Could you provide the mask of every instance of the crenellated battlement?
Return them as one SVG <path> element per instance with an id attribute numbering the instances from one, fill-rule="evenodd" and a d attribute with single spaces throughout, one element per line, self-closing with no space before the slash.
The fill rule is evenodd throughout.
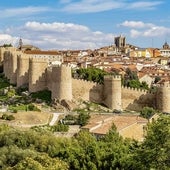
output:
<path id="1" fill-rule="evenodd" d="M 89 86 L 87 85 L 94 86 L 98 85 L 99 84 L 91 81 L 89 81 L 82 79 L 74 79 L 73 77 L 73 80 L 78 82 L 84 85 L 85 86 Z"/>
<path id="2" fill-rule="evenodd" d="M 125 86 L 122 86 L 122 89 L 131 91 L 133 94 L 133 92 L 137 92 L 146 93 L 144 94 L 148 93 L 148 91 L 144 89 L 134 88 L 129 87 Z"/>
<path id="3" fill-rule="evenodd" d="M 121 80 L 121 76 L 119 75 L 105 75 L 104 78 L 104 80 Z"/>
<path id="4" fill-rule="evenodd" d="M 64 64 L 58 65 L 59 64 L 55 65 L 52 65 L 52 67 L 54 67 L 62 69 L 71 69 L 71 67 L 67 65 L 62 65 Z"/>

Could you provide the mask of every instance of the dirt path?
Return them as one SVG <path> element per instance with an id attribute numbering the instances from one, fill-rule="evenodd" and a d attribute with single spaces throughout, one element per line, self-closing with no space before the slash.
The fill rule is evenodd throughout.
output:
<path id="1" fill-rule="evenodd" d="M 53 113 L 53 117 L 50 123 L 48 124 L 51 126 L 53 126 L 58 119 L 59 116 L 65 113 Z"/>

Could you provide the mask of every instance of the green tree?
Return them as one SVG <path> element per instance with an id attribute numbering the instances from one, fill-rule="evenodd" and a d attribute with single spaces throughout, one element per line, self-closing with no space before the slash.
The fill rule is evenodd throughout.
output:
<path id="1" fill-rule="evenodd" d="M 98 83 L 103 84 L 104 80 L 104 75 L 108 75 L 108 73 L 103 70 L 96 68 L 94 68 L 90 67 L 92 68 L 88 68 L 84 69 L 86 68 L 81 68 L 76 70 L 74 74 L 73 72 L 73 78 L 75 73 L 75 76 L 76 74 L 78 78 L 83 79 L 89 81 L 97 82 Z"/>
<path id="2" fill-rule="evenodd" d="M 144 107 L 140 112 L 140 116 L 145 118 L 148 119 L 153 116 L 156 112 L 153 108 L 149 107 Z"/>
<path id="3" fill-rule="evenodd" d="M 155 84 L 161 80 L 161 77 L 157 76 L 156 75 L 154 82 Z"/>
<path id="4" fill-rule="evenodd" d="M 82 126 L 83 126 L 87 124 L 89 119 L 90 119 L 90 117 L 89 113 L 81 112 L 80 112 L 78 116 L 77 123 Z"/>
<path id="5" fill-rule="evenodd" d="M 4 44 L 3 47 L 12 47 L 12 46 L 11 42 L 10 44 Z"/>
<path id="6" fill-rule="evenodd" d="M 144 141 L 139 148 L 138 148 L 134 158 L 134 164 L 136 168 L 144 170 L 153 169 L 157 170 L 158 169 L 165 170 L 170 169 L 170 116 L 162 115 L 164 116 L 162 116 L 152 123 L 148 124 L 147 135 Z"/>
<path id="7" fill-rule="evenodd" d="M 140 83 L 142 82 L 140 82 L 138 76 L 137 77 L 137 72 L 133 71 L 130 71 L 132 70 L 128 68 L 127 67 L 126 72 L 123 78 L 122 79 L 122 84 L 125 86 L 135 88 L 145 89 L 148 90 L 149 88 L 147 83 L 145 82 Z"/>

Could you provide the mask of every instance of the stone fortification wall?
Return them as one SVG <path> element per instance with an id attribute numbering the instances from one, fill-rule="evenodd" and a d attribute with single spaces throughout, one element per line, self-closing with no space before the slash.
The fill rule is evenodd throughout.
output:
<path id="1" fill-rule="evenodd" d="M 157 101 L 156 105 L 159 110 L 163 112 L 170 113 L 170 85 L 166 85 L 159 87 L 157 91 L 156 101 Z"/>
<path id="2" fill-rule="evenodd" d="M 11 47 L 12 48 L 8 48 L 10 49 L 4 52 L 4 72 L 5 76 L 9 79 L 11 84 L 16 84 L 17 82 L 17 55 L 20 55 L 21 52 L 16 50 L 15 48 Z"/>
<path id="3" fill-rule="evenodd" d="M 125 109 L 130 110 L 134 110 L 138 111 L 142 109 L 142 108 L 146 106 L 153 107 L 155 108 L 155 104 L 156 100 L 155 101 L 156 94 L 150 93 L 146 92 L 148 91 L 138 89 L 134 89 L 126 87 L 122 87 L 122 108 Z"/>
<path id="4" fill-rule="evenodd" d="M 165 86 L 158 88 L 158 92 L 154 94 L 148 93 L 146 91 L 121 87 L 121 76 L 106 76 L 104 79 L 104 85 L 100 85 L 95 83 L 82 80 L 72 79 L 71 74 L 71 68 L 63 65 L 50 67 L 48 62 L 52 60 L 47 57 L 43 57 L 35 56 L 33 57 L 29 54 L 24 54 L 20 51 L 18 51 L 14 48 L 10 47 L 11 48 L 2 48 L 0 53 L 5 55 L 0 59 L 4 61 L 3 62 L 4 72 L 5 76 L 9 79 L 11 84 L 17 84 L 17 88 L 18 87 L 29 84 L 29 92 L 34 92 L 43 90 L 47 88 L 52 92 L 52 97 L 60 100 L 64 99 L 69 100 L 76 99 L 80 99 L 87 100 L 98 103 L 103 103 L 110 108 L 119 110 L 124 109 L 131 110 L 135 110 L 139 111 L 146 106 L 153 107 L 161 111 L 170 113 L 170 86 L 167 87 Z"/>
<path id="5" fill-rule="evenodd" d="M 32 57 L 31 59 L 30 57 L 29 64 L 29 90 L 30 92 L 34 92 L 43 90 L 47 88 L 46 77 L 47 77 L 46 74 L 46 70 L 48 66 L 48 60 L 46 59 L 34 57 Z"/>
<path id="6" fill-rule="evenodd" d="M 47 86 L 48 90 L 52 91 L 52 81 L 53 83 L 52 76 L 52 67 L 50 67 L 52 66 L 48 67 L 46 71 L 47 81 Z"/>
<path id="7" fill-rule="evenodd" d="M 0 47 L 0 62 L 1 64 L 4 60 L 4 56 L 5 50 L 6 52 L 8 48 L 2 47 Z"/>
<path id="8" fill-rule="evenodd" d="M 26 54 L 21 54 L 23 55 L 18 55 L 17 60 L 17 87 L 25 86 L 26 84 L 28 87 L 29 81 L 29 56 Z"/>
<path id="9" fill-rule="evenodd" d="M 16 84 L 17 83 L 16 79 L 17 81 L 17 54 L 20 54 L 16 52 L 18 51 L 13 51 L 10 55 L 10 61 L 11 59 L 10 66 L 10 79 L 9 77 L 10 81 L 11 84 Z"/>
<path id="10" fill-rule="evenodd" d="M 100 85 L 96 83 L 83 80 L 79 79 L 72 79 L 72 86 L 73 98 L 76 99 L 81 99 L 90 101 L 98 103 L 102 103 L 103 97 L 103 85 Z"/>
<path id="11" fill-rule="evenodd" d="M 52 71 L 52 99 L 56 98 L 56 99 L 60 100 L 64 99 L 68 100 L 72 100 L 72 82 L 71 67 L 67 67 L 67 66 L 62 65 L 60 66 L 53 66 Z"/>
<path id="12" fill-rule="evenodd" d="M 10 79 L 10 75 L 11 69 L 10 70 L 11 63 L 10 56 L 10 52 L 9 51 L 5 51 L 4 56 L 3 66 L 3 70 L 5 77 L 8 77 L 6 78 Z"/>
<path id="13" fill-rule="evenodd" d="M 105 76 L 104 79 L 104 104 L 107 106 L 111 109 L 121 110 L 122 109 L 121 104 L 122 106 L 121 101 L 121 76 Z"/>

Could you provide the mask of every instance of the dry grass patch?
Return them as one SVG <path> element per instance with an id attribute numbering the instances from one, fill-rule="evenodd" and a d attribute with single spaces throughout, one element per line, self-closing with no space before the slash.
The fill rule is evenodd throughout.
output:
<path id="1" fill-rule="evenodd" d="M 14 125 L 19 126 L 30 126 L 28 125 L 32 126 L 41 125 L 49 123 L 52 114 L 50 113 L 43 112 L 29 111 L 28 112 L 24 111 L 23 112 L 13 113 L 13 114 L 15 118 L 15 120 L 9 121 L 4 121 L 7 123 L 16 126 Z"/>

